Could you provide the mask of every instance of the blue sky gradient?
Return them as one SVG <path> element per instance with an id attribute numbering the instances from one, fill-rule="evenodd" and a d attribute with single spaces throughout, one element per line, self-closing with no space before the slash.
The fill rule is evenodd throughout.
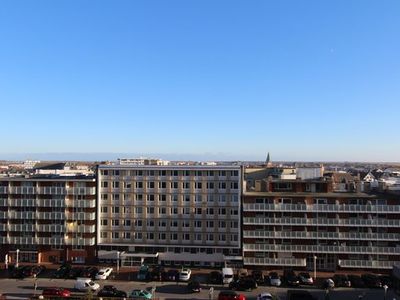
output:
<path id="1" fill-rule="evenodd" d="M 187 1 L 24 1 L 15 0 L 0 2 L 0 70 L 1 136 L 0 159 L 14 153 L 84 152 L 153 153 L 170 153 L 203 157 L 263 160 L 268 150 L 276 160 L 311 160 L 400 161 L 399 117 L 400 107 L 400 1 L 390 1 Z"/>

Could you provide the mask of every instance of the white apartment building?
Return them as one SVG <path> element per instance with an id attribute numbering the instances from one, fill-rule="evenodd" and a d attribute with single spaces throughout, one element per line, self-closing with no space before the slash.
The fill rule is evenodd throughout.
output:
<path id="1" fill-rule="evenodd" d="M 167 265 L 217 266 L 241 261 L 241 231 L 240 220 L 241 170 L 240 166 L 168 165 L 116 165 L 99 165 L 98 170 L 98 213 L 97 226 L 98 256 L 99 260 L 120 259 L 123 267 L 142 263 L 159 263 Z"/>

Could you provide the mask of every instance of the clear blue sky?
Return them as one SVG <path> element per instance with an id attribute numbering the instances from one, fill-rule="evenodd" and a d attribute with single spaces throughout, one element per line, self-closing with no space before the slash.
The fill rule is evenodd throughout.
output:
<path id="1" fill-rule="evenodd" d="M 400 1 L 350 1 L 204 1 L 171 0 L 147 1 L 25 1 L 12 0 L 0 2 L 0 69 L 1 137 L 0 158 L 7 153 L 86 152 L 157 153 L 208 156 L 226 158 L 263 160 L 268 150 L 275 160 L 327 160 L 400 161 Z"/>

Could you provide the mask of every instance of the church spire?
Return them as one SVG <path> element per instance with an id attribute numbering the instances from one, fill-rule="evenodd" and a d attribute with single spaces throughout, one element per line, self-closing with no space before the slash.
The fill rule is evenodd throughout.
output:
<path id="1" fill-rule="evenodd" d="M 265 163 L 267 166 L 270 165 L 271 161 L 270 163 L 270 154 L 268 151 L 267 157 Z"/>

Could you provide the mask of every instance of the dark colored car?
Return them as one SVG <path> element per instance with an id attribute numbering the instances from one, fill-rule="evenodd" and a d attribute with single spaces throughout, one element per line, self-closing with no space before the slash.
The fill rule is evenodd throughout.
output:
<path id="1" fill-rule="evenodd" d="M 233 291 L 221 291 L 218 296 L 218 300 L 246 300 L 245 296 L 241 294 L 239 294 Z"/>
<path id="2" fill-rule="evenodd" d="M 55 272 L 53 276 L 56 278 L 63 278 L 67 277 L 68 274 L 71 268 L 72 267 L 68 264 L 63 264 L 65 265 L 61 265 Z"/>
<path id="3" fill-rule="evenodd" d="M 67 278 L 74 279 L 78 277 L 81 277 L 81 274 L 83 270 L 83 268 L 75 267 L 70 269 L 67 275 Z"/>
<path id="4" fill-rule="evenodd" d="M 390 288 L 393 286 L 393 282 L 391 277 L 387 275 L 380 275 L 379 278 L 382 284 L 382 286 L 386 286 L 385 285 Z"/>
<path id="5" fill-rule="evenodd" d="M 247 277 L 245 278 L 241 278 L 238 280 L 234 281 L 229 284 L 229 288 L 235 290 L 240 290 L 244 291 L 256 289 L 258 287 L 257 283 L 253 278 Z"/>
<path id="6" fill-rule="evenodd" d="M 35 277 L 39 275 L 45 268 L 46 267 L 42 266 L 38 265 L 39 266 L 28 266 L 24 268 L 23 273 L 24 277 Z"/>
<path id="7" fill-rule="evenodd" d="M 253 270 L 251 274 L 251 277 L 259 284 L 263 284 L 265 281 L 263 274 L 264 273 L 260 270 Z"/>
<path id="8" fill-rule="evenodd" d="M 355 288 L 365 288 L 365 286 L 364 282 L 361 278 L 360 276 L 356 275 L 348 275 L 348 277 L 351 283 L 351 286 Z"/>
<path id="9" fill-rule="evenodd" d="M 64 298 L 69 297 L 70 297 L 71 294 L 69 290 L 62 288 L 55 287 L 53 288 L 45 288 L 42 293 L 43 296 L 60 297 Z"/>
<path id="10" fill-rule="evenodd" d="M 166 280 L 166 274 L 165 269 L 161 266 L 155 266 L 150 272 L 150 279 L 154 281 L 157 281 Z"/>
<path id="11" fill-rule="evenodd" d="M 377 276 L 373 274 L 363 274 L 361 277 L 365 284 L 368 288 L 381 288 L 382 286 L 382 284 L 378 276 Z"/>
<path id="12" fill-rule="evenodd" d="M 111 285 L 106 285 L 98 292 L 97 296 L 106 297 L 119 297 L 123 298 L 127 297 L 127 293 L 123 291 L 119 290 L 115 287 Z"/>
<path id="13" fill-rule="evenodd" d="M 311 295 L 308 291 L 304 290 L 288 290 L 287 293 L 287 300 L 317 300 L 317 298 Z"/>
<path id="14" fill-rule="evenodd" d="M 94 267 L 87 267 L 83 269 L 82 270 L 79 276 L 79 277 L 92 278 L 96 277 L 95 276 L 98 272 L 99 271 L 98 268 Z"/>
<path id="15" fill-rule="evenodd" d="M 213 271 L 209 273 L 208 278 L 208 283 L 211 284 L 222 284 L 223 280 L 221 272 L 217 271 Z"/>
<path id="16" fill-rule="evenodd" d="M 332 278 L 335 284 L 335 287 L 351 287 L 351 283 L 349 279 L 346 275 L 339 274 L 335 274 Z"/>
<path id="17" fill-rule="evenodd" d="M 174 269 L 170 269 L 167 273 L 166 275 L 166 279 L 170 281 L 175 281 L 179 279 L 179 271 Z"/>
<path id="18" fill-rule="evenodd" d="M 197 281 L 190 281 L 187 286 L 188 290 L 191 292 L 201 292 L 201 286 L 199 282 Z"/>
<path id="19" fill-rule="evenodd" d="M 307 285 L 313 285 L 314 282 L 312 277 L 311 277 L 309 273 L 305 272 L 300 272 L 298 275 L 298 276 L 300 283 L 300 284 Z"/>
<path id="20" fill-rule="evenodd" d="M 300 282 L 299 278 L 298 278 L 293 270 L 284 270 L 284 275 L 283 275 L 285 283 L 290 286 L 299 286 Z"/>

